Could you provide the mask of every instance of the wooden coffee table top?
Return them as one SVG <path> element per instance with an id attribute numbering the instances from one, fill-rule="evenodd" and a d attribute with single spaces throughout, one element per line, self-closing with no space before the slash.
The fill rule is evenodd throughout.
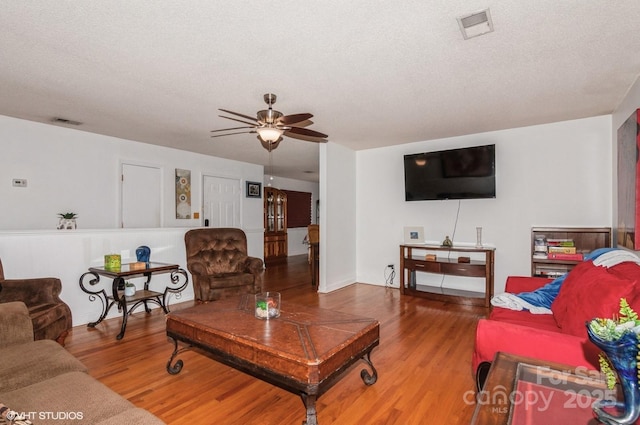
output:
<path id="1" fill-rule="evenodd" d="M 195 345 L 228 364 L 236 365 L 239 361 L 246 371 L 247 367 L 258 376 L 284 376 L 288 384 L 298 383 L 308 390 L 312 386 L 322 385 L 325 380 L 329 380 L 369 352 L 379 343 L 379 324 L 377 320 L 310 306 L 305 306 L 283 302 L 279 319 L 262 320 L 254 317 L 254 296 L 244 296 L 239 299 L 217 301 L 170 313 L 167 317 L 167 336 Z"/>

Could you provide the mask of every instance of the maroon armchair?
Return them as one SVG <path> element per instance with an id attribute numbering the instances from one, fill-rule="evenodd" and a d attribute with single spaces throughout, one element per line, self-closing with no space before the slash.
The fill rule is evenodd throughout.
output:
<path id="1" fill-rule="evenodd" d="M 247 256 L 247 240 L 244 231 L 234 228 L 202 228 L 189 230 L 185 235 L 187 267 L 192 275 L 195 299 L 200 302 L 213 301 L 240 294 L 262 292 L 262 277 L 264 270 L 263 259 Z"/>
<path id="2" fill-rule="evenodd" d="M 0 260 L 0 303 L 19 301 L 23 302 L 27 307 L 33 324 L 34 340 L 50 339 L 55 340 L 62 345 L 72 326 L 72 315 L 69 306 L 59 298 L 62 288 L 61 280 L 55 278 L 5 279 L 2 264 Z"/>

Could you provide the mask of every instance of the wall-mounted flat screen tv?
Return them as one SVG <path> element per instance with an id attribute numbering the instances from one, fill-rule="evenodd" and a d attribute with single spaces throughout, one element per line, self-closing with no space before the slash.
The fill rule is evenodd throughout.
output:
<path id="1" fill-rule="evenodd" d="M 404 155 L 405 186 L 405 201 L 458 199 L 496 198 L 495 163 L 495 145 L 489 145 Z"/>

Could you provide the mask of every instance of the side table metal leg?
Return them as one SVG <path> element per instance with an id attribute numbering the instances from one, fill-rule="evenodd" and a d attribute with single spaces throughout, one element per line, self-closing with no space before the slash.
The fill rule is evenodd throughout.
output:
<path id="1" fill-rule="evenodd" d="M 117 340 L 121 340 L 124 336 L 127 324 L 128 314 L 129 316 L 129 310 L 128 310 L 125 297 L 123 296 L 120 301 L 119 306 L 119 308 L 122 308 L 122 313 L 123 315 L 122 320 L 121 331 L 116 337 Z"/>
<path id="2" fill-rule="evenodd" d="M 109 303 L 107 303 L 106 296 L 96 296 L 92 294 L 91 294 L 89 298 L 92 302 L 95 298 L 99 298 L 102 303 L 103 310 L 101 315 L 100 316 L 97 321 L 88 323 L 87 326 L 92 328 L 95 327 L 104 320 L 112 306 L 113 306 L 113 302 Z"/>
<path id="3" fill-rule="evenodd" d="M 119 334 L 116 337 L 117 340 L 121 340 L 124 336 L 126 328 L 127 323 L 127 319 L 128 315 L 126 309 L 126 307 L 123 311 L 123 317 L 122 321 L 121 330 Z"/>
<path id="4" fill-rule="evenodd" d="M 316 410 L 316 405 L 317 395 L 309 395 L 304 393 L 300 395 L 306 408 L 306 419 L 303 423 L 303 425 L 318 425 Z"/>

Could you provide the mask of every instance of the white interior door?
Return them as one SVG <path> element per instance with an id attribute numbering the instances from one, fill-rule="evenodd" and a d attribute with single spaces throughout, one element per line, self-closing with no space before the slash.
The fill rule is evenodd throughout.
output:
<path id="1" fill-rule="evenodd" d="M 121 227 L 126 228 L 156 228 L 161 227 L 161 170 L 157 167 L 122 163 L 121 186 L 122 199 L 121 216 Z"/>
<path id="2" fill-rule="evenodd" d="M 203 215 L 204 223 L 210 227 L 230 227 L 241 228 L 241 214 L 240 210 L 242 190 L 241 189 L 240 179 L 203 175 Z"/>

